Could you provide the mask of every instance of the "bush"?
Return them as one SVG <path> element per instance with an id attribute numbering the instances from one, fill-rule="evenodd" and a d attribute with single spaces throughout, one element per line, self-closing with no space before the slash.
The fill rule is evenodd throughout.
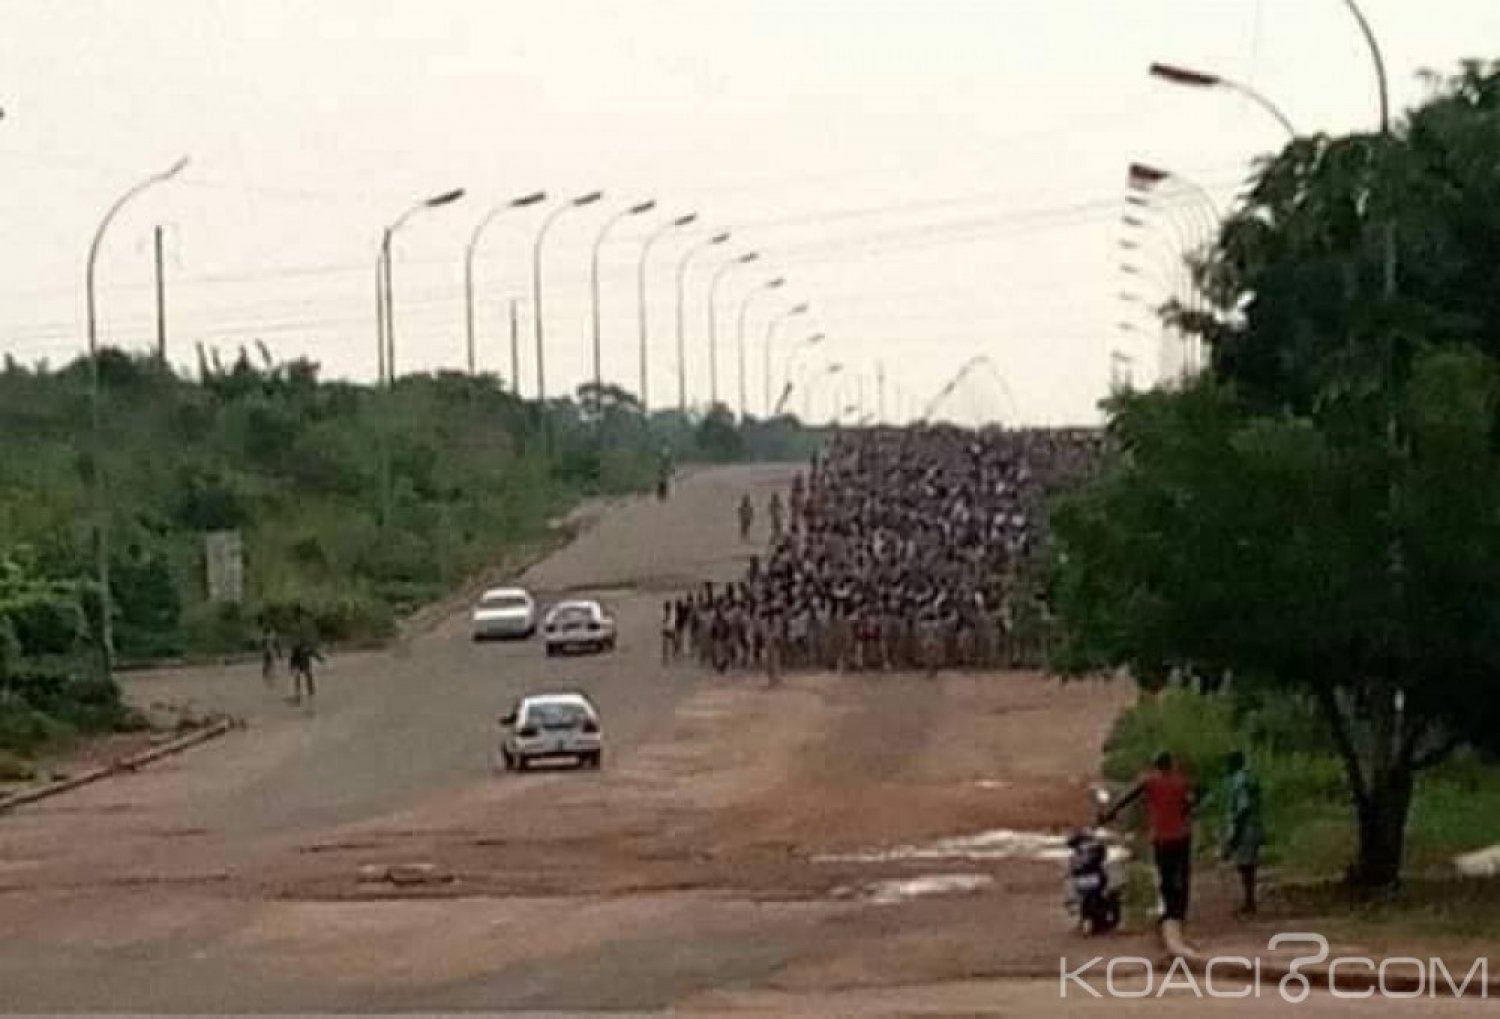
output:
<path id="1" fill-rule="evenodd" d="M 1217 796 L 1225 779 L 1225 756 L 1234 749 L 1245 751 L 1261 785 L 1268 861 L 1290 875 L 1321 878 L 1340 877 L 1355 848 L 1354 822 L 1342 762 L 1326 747 L 1327 737 L 1318 724 L 1308 722 L 1309 710 L 1291 697 L 1251 704 L 1228 696 L 1205 696 L 1177 687 L 1143 698 L 1119 718 L 1106 741 L 1104 771 L 1113 782 L 1131 781 L 1147 768 L 1155 753 L 1168 749 L 1208 795 L 1199 813 L 1199 852 L 1216 851 L 1222 837 L 1223 803 Z M 1446 866 L 1453 855 L 1500 842 L 1500 767 L 1466 753 L 1420 777 L 1409 823 L 1412 867 Z"/>
<path id="2" fill-rule="evenodd" d="M 44 750 L 62 743 L 73 735 L 72 731 L 65 725 L 19 700 L 11 699 L 0 699 L 0 749 L 25 757 L 33 756 Z"/>
<path id="3" fill-rule="evenodd" d="M 190 607 L 183 615 L 182 627 L 186 646 L 198 653 L 224 654 L 252 650 L 256 645 L 257 631 L 250 616 L 241 606 L 230 603 L 215 604 L 203 602 Z"/>

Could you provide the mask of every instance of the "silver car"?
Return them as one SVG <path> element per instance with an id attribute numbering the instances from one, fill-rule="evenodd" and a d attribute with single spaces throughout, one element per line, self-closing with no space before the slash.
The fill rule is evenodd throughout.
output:
<path id="1" fill-rule="evenodd" d="M 500 746 L 500 756 L 506 770 L 525 771 L 534 760 L 572 759 L 579 767 L 598 769 L 602 763 L 603 737 L 598 711 L 585 695 L 574 691 L 526 695 L 499 721 L 504 730 Z"/>
<path id="2" fill-rule="evenodd" d="M 598 652 L 614 650 L 616 643 L 616 622 L 596 600 L 571 600 L 558 603 L 550 609 L 543 620 L 542 629 L 547 655 L 551 656 L 574 650 Z"/>
<path id="3" fill-rule="evenodd" d="M 475 641 L 494 639 L 527 639 L 535 633 L 537 626 L 537 609 L 533 598 L 526 590 L 516 587 L 490 589 L 484 592 L 472 613 L 472 634 Z"/>

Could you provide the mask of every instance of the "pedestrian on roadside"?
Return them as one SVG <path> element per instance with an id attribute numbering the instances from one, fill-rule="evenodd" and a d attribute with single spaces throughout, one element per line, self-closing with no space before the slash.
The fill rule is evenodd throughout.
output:
<path id="1" fill-rule="evenodd" d="M 1170 753 L 1163 750 L 1155 756 L 1151 769 L 1102 815 L 1101 824 L 1108 824 L 1126 807 L 1139 798 L 1145 804 L 1162 906 L 1161 920 L 1184 922 L 1190 901 L 1192 843 L 1191 836 L 1192 814 L 1196 801 L 1196 792 L 1190 779 L 1177 768 Z"/>
<path id="2" fill-rule="evenodd" d="M 744 494 L 738 510 L 740 538 L 742 542 L 748 540 L 754 518 L 754 507 L 749 494 Z"/>
<path id="3" fill-rule="evenodd" d="M 779 540 L 783 534 L 784 524 L 784 507 L 779 490 L 772 494 L 768 507 L 771 530 L 771 537 L 773 542 Z"/>
<path id="4" fill-rule="evenodd" d="M 1237 870 L 1242 884 L 1242 904 L 1236 912 L 1239 917 L 1254 916 L 1257 911 L 1256 884 L 1260 850 L 1263 843 L 1263 832 L 1260 788 L 1243 752 L 1236 750 L 1227 756 L 1228 775 L 1225 791 L 1225 837 L 1222 852 L 1223 859 L 1233 863 Z"/>
<path id="5" fill-rule="evenodd" d="M 293 683 L 292 703 L 300 704 L 303 698 L 304 686 L 309 703 L 315 698 L 316 691 L 313 672 L 314 662 L 323 663 L 325 659 L 312 638 L 304 634 L 295 641 L 288 657 L 288 663 Z"/>
<path id="6" fill-rule="evenodd" d="M 279 637 L 270 623 L 266 621 L 263 625 L 260 641 L 263 682 L 268 686 L 274 685 L 276 666 L 281 657 L 282 653 Z"/>
<path id="7" fill-rule="evenodd" d="M 661 644 L 661 665 L 666 666 L 677 656 L 677 626 L 674 616 L 675 609 L 674 602 L 669 599 L 663 602 L 660 638 Z"/>

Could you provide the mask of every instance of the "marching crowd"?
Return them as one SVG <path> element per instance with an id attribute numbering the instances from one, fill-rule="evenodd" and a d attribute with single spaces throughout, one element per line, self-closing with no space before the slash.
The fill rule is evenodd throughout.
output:
<path id="1" fill-rule="evenodd" d="M 1089 429 L 968 431 L 946 427 L 859 431 L 838 436 L 793 482 L 788 493 L 774 493 L 764 508 L 768 537 L 764 554 L 753 556 L 743 581 L 704 585 L 663 606 L 662 657 L 692 656 L 716 668 L 761 666 L 773 678 L 784 669 L 815 668 L 868 671 L 1036 665 L 1045 659 L 1048 615 L 1043 593 L 1047 537 L 1045 505 L 1049 490 L 1085 479 L 1101 460 L 1103 433 Z M 738 509 L 741 538 L 749 541 L 757 511 L 748 494 Z"/>

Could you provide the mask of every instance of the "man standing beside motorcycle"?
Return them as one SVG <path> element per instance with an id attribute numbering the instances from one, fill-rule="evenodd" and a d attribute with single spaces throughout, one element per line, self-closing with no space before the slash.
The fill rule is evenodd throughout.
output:
<path id="1" fill-rule="evenodd" d="M 1190 898 L 1192 842 L 1191 838 L 1192 814 L 1197 798 L 1196 790 L 1190 779 L 1176 767 L 1171 754 L 1163 750 L 1155 756 L 1151 769 L 1101 816 L 1101 824 L 1108 824 L 1127 806 L 1138 799 L 1144 801 L 1152 843 L 1162 907 L 1162 920 L 1185 921 Z"/>

